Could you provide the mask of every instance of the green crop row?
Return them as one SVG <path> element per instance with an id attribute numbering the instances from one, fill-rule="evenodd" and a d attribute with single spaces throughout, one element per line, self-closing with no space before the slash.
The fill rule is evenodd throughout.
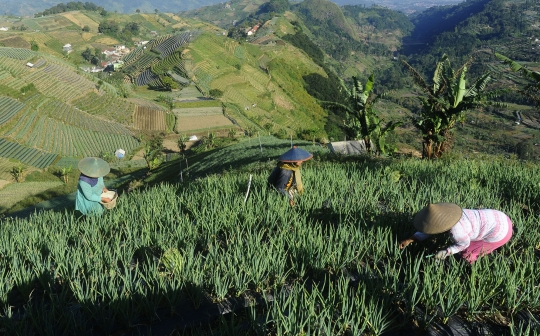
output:
<path id="1" fill-rule="evenodd" d="M 17 316 L 16 322 L 4 324 L 11 335 L 46 330 L 53 334 L 72 333 L 83 329 L 106 334 L 155 321 L 162 309 L 173 315 L 181 303 L 197 308 L 208 298 L 217 303 L 233 297 L 260 295 L 274 297 L 252 311 L 250 329 L 243 334 L 258 334 L 252 328 L 261 327 L 262 334 L 379 335 L 386 331 L 416 325 L 419 330 L 429 329 L 434 323 L 445 324 L 452 315 L 473 322 L 498 314 L 509 320 L 517 319 L 519 311 L 540 312 L 540 265 L 537 261 L 540 233 L 537 229 L 540 194 L 540 166 L 505 160 L 480 161 L 476 160 L 425 162 L 410 160 L 340 163 L 336 161 L 324 162 L 319 155 L 302 167 L 306 193 L 299 197 L 296 208 L 290 208 L 286 199 L 266 187 L 266 179 L 274 161 L 252 172 L 248 169 L 221 173 L 183 185 L 160 185 L 151 190 L 122 195 L 116 208 L 103 216 L 78 219 L 73 214 L 48 212 L 26 219 L 4 219 L 0 228 L 0 300 L 10 316 Z M 398 241 L 412 233 L 411 216 L 428 202 L 453 201 L 466 208 L 497 208 L 509 214 L 518 230 L 510 242 L 493 255 L 481 258 L 472 266 L 454 258 L 442 263 L 423 257 L 445 242 L 440 240 L 399 250 Z M 245 198 L 250 172 L 253 176 L 249 198 Z"/>

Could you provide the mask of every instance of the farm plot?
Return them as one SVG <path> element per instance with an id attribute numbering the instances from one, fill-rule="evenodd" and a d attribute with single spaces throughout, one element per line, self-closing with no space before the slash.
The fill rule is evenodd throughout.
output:
<path id="1" fill-rule="evenodd" d="M 61 14 L 69 20 L 81 27 L 87 26 L 93 31 L 97 31 L 99 24 L 95 21 L 82 13 L 78 12 L 70 12 L 72 13 L 67 13 Z"/>
<path id="2" fill-rule="evenodd" d="M 36 112 L 26 114 L 13 129 L 12 137 L 22 143 L 33 148 L 39 148 L 50 153 L 58 154 L 62 156 L 78 157 L 85 156 L 97 156 L 101 153 L 111 153 L 120 148 L 129 151 L 139 146 L 139 142 L 131 135 L 112 133 L 105 133 L 100 130 L 84 129 L 66 124 L 55 119 L 49 117 L 45 114 L 38 115 Z M 112 127 L 109 131 L 116 131 Z"/>
<path id="3" fill-rule="evenodd" d="M 173 53 L 176 49 L 190 41 L 195 33 L 191 32 L 186 32 L 181 34 L 175 35 L 169 38 L 153 48 L 153 50 L 160 52 L 162 57 L 165 57 Z"/>
<path id="4" fill-rule="evenodd" d="M 18 162 L 8 159 L 4 158 L 0 158 L 0 179 L 2 179 L 8 181 L 13 181 L 13 177 L 10 172 L 13 168 L 18 166 Z M 37 168 L 29 166 L 25 166 L 24 169 L 27 174 L 37 170 Z"/>
<path id="5" fill-rule="evenodd" d="M 173 109 L 173 112 L 179 117 L 205 116 L 209 116 L 220 115 L 224 112 L 222 112 L 222 107 L 220 106 L 218 107 L 205 107 L 183 108 L 177 108 Z"/>
<path id="6" fill-rule="evenodd" d="M 47 65 L 34 71 L 29 72 L 21 77 L 27 82 L 32 82 L 38 89 L 42 93 L 47 96 L 54 97 L 66 101 L 70 101 L 79 97 L 95 89 L 95 84 L 91 81 L 80 75 L 68 68 L 49 62 Z"/>
<path id="7" fill-rule="evenodd" d="M 66 124 L 84 129 L 91 130 L 104 133 L 131 136 L 133 135 L 131 131 L 122 125 L 114 122 L 103 120 L 73 107 L 62 102 L 50 100 L 41 105 L 39 111 L 44 113 L 51 118 L 53 118 Z"/>
<path id="8" fill-rule="evenodd" d="M 176 96 L 175 99 L 177 101 L 184 101 L 197 100 L 204 97 L 195 85 L 189 85 L 181 90 Z"/>
<path id="9" fill-rule="evenodd" d="M 50 41 L 52 39 L 51 36 L 42 32 L 32 32 L 25 35 L 26 38 L 31 41 L 33 40 L 34 41 L 40 45 L 44 45 Z"/>
<path id="10" fill-rule="evenodd" d="M 91 90 L 95 88 L 95 84 L 91 81 L 73 71 L 67 67 L 49 63 L 41 70 L 48 74 L 48 75 L 53 76 L 60 80 L 69 84 L 73 87 L 83 91 Z"/>
<path id="11" fill-rule="evenodd" d="M 28 71 L 24 61 L 16 59 L 6 56 L 0 55 L 0 69 L 3 70 L 7 71 L 13 76 L 17 77 L 24 73 Z"/>
<path id="12" fill-rule="evenodd" d="M 73 104 L 80 109 L 94 115 L 104 116 L 108 119 L 113 120 L 125 125 L 129 125 L 132 124 L 132 116 L 135 108 L 135 104 L 123 99 L 109 95 L 104 95 L 100 96 L 94 92 L 90 92 L 90 93 L 74 101 Z"/>
<path id="13" fill-rule="evenodd" d="M 212 129 L 228 127 L 233 125 L 231 121 L 223 115 L 222 108 L 220 107 L 204 107 L 200 108 L 188 108 L 174 109 L 173 111 L 177 117 L 176 129 L 178 132 L 195 131 L 195 130 Z"/>
<path id="14" fill-rule="evenodd" d="M 183 117 L 177 118 L 176 131 L 181 132 L 216 129 L 229 127 L 233 126 L 232 122 L 223 115 L 214 115 L 212 116 L 203 116 Z"/>
<path id="15" fill-rule="evenodd" d="M 166 112 L 162 110 L 157 110 L 146 107 L 140 106 L 136 106 L 134 116 L 134 128 L 138 130 L 161 131 L 167 131 Z"/>
<path id="16" fill-rule="evenodd" d="M 26 147 L 17 143 L 13 142 L 0 138 L 0 157 L 17 159 L 18 160 L 25 164 L 36 167 L 42 169 L 48 166 L 53 163 L 57 156 L 56 154 L 49 153 L 42 151 L 38 149 Z"/>
<path id="17" fill-rule="evenodd" d="M 32 182 L 14 183 L 10 184 L 0 191 L 0 211 L 5 211 L 7 210 L 17 203 L 26 199 L 32 196 L 40 193 L 63 184 L 59 181 L 50 181 L 48 182 Z"/>
<path id="18" fill-rule="evenodd" d="M 139 106 L 145 107 L 156 110 L 164 110 L 164 107 L 156 103 L 149 100 L 138 98 L 127 98 L 127 101 Z"/>
<path id="19" fill-rule="evenodd" d="M 37 54 L 29 49 L 19 48 L 0 47 L 0 56 L 18 60 L 26 60 L 31 58 L 35 56 Z M 24 63 L 23 66 L 24 68 Z"/>
<path id="20" fill-rule="evenodd" d="M 22 109 L 26 106 L 22 103 L 21 103 L 16 100 L 6 97 L 4 97 L 0 96 L 0 125 L 4 124 L 10 120 L 14 115 Z"/>
<path id="21" fill-rule="evenodd" d="M 48 17 L 38 18 L 34 20 L 42 29 L 43 30 L 53 30 L 65 28 L 74 25 L 71 21 L 66 18 L 62 16 L 46 16 Z"/>
<path id="22" fill-rule="evenodd" d="M 89 217 L 74 221 L 73 213 L 52 211 L 25 219 L 4 219 L 0 228 L 0 245 L 3 249 L 0 301 L 23 313 L 20 322 L 10 326 L 13 334 L 33 334 L 40 330 L 72 334 L 81 329 L 107 335 L 120 333 L 136 324 L 151 325 L 163 315 L 188 309 L 195 322 L 206 314 L 205 306 L 221 312 L 217 307 L 233 307 L 236 300 L 258 304 L 209 321 L 185 331 L 192 335 L 217 335 L 226 329 L 243 335 L 382 335 L 391 333 L 410 335 L 438 334 L 458 324 L 463 329 L 489 331 L 489 335 L 533 335 L 540 330 L 533 318 L 540 310 L 538 247 L 539 241 L 537 203 L 540 191 L 536 186 L 540 176 L 539 165 L 507 160 L 465 160 L 430 162 L 415 160 L 379 160 L 375 162 L 357 161 L 353 163 L 324 162 L 324 149 L 303 143 L 299 146 L 317 153 L 318 159 L 305 164 L 302 175 L 307 192 L 300 196 L 294 209 L 290 208 L 286 199 L 266 187 L 268 173 L 278 156 L 290 147 L 288 141 L 263 143 L 265 154 L 260 154 L 258 144 L 246 142 L 229 150 L 211 152 L 200 164 L 208 163 L 207 176 L 181 185 L 161 184 L 147 190 L 126 194 L 115 209 L 98 218 Z M 444 238 L 399 249 L 399 240 L 413 233 L 411 216 L 431 202 L 455 202 L 469 209 L 481 207 L 499 209 L 508 214 L 517 229 L 510 242 L 472 265 L 452 256 L 442 261 L 425 257 L 448 245 Z M 238 157 L 257 164 L 261 171 L 232 170 L 239 166 Z M 33 306 L 12 298 L 24 298 L 48 288 L 52 293 L 33 297 Z M 253 174 L 250 197 L 244 202 L 245 187 Z M 67 306 L 72 313 L 60 328 L 57 323 L 64 315 Z M 58 270 L 55 265 L 63 266 L 50 277 L 39 276 Z M 134 331 L 150 335 L 149 328 Z M 238 333 L 239 324 L 247 332 Z M 322 199 L 329 206 L 321 209 Z M 36 250 L 46 254 L 36 257 Z"/>

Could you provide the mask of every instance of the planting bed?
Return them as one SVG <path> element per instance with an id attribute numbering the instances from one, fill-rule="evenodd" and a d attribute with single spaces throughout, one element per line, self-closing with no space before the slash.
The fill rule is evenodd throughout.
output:
<path id="1" fill-rule="evenodd" d="M 62 182 L 59 181 L 55 182 L 33 182 L 13 183 L 0 190 L 0 213 L 4 212 L 17 203 L 27 198 L 62 184 Z"/>
<path id="2" fill-rule="evenodd" d="M 0 228 L 0 300 L 5 310 L 1 323 L 8 334 L 85 334 L 106 335 L 130 331 L 138 335 L 137 328 L 159 329 L 160 321 L 179 320 L 160 334 L 169 334 L 178 326 L 190 327 L 184 334 L 199 335 L 379 335 L 392 330 L 410 334 L 436 333 L 433 327 L 450 328 L 457 319 L 472 329 L 521 335 L 539 331 L 539 326 L 530 317 L 540 311 L 540 266 L 538 253 L 540 233 L 537 228 L 540 196 L 540 166 L 502 159 L 423 162 L 413 159 L 389 161 L 349 160 L 318 154 L 302 168 L 306 193 L 297 199 L 297 207 L 291 208 L 283 197 L 266 187 L 266 179 L 278 155 L 291 147 L 289 141 L 265 143 L 261 155 L 257 138 L 230 150 L 206 155 L 204 162 L 215 162 L 228 171 L 181 185 L 161 184 L 150 190 L 122 195 L 116 208 L 100 217 L 79 219 L 70 213 L 45 212 L 27 219 L 4 219 Z M 424 257 L 447 243 L 441 239 L 399 250 L 398 241 L 412 233 L 411 216 L 428 202 L 453 201 L 466 208 L 497 208 L 509 214 L 518 230 L 508 244 L 471 266 L 453 256 L 443 263 Z M 258 305 L 212 323 L 207 318 L 207 302 L 224 303 L 247 297 L 257 298 Z M 188 316 L 206 323 L 198 328 L 186 322 Z M 250 173 L 253 177 L 250 196 L 244 201 Z M 320 152 L 319 148 L 300 144 L 307 150 Z M 179 315 L 186 307 L 190 307 L 191 315 Z M 504 326 L 505 321 L 514 321 L 513 327 Z M 235 161 L 234 152 L 244 161 Z"/>
<path id="3" fill-rule="evenodd" d="M 228 127 L 232 127 L 233 123 L 222 114 L 220 115 L 198 116 L 177 117 L 176 131 L 180 132 L 184 132 L 200 130 L 212 129 Z"/>

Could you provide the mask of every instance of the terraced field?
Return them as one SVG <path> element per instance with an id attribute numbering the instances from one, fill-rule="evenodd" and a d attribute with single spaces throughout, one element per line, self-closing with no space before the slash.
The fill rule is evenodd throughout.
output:
<path id="1" fill-rule="evenodd" d="M 0 212 L 4 212 L 17 203 L 26 199 L 32 196 L 40 193 L 47 190 L 58 186 L 62 184 L 60 181 L 56 182 L 49 181 L 51 182 L 35 182 L 13 183 L 8 185 L 0 191 Z"/>
<path id="2" fill-rule="evenodd" d="M 91 118 L 87 120 L 73 119 L 76 124 L 89 127 L 85 129 L 70 125 L 56 119 L 49 117 L 47 112 L 40 113 L 34 110 L 28 110 L 5 135 L 16 141 L 32 148 L 39 148 L 45 151 L 63 156 L 79 157 L 90 156 L 98 156 L 102 153 L 112 153 L 120 147 L 128 152 L 138 147 L 139 143 L 128 130 L 119 125 Z M 61 111 L 63 105 L 55 105 L 54 108 L 59 108 L 57 117 L 69 121 L 73 115 L 65 112 L 68 107 Z M 81 111 L 78 118 L 85 118 Z M 101 131 L 99 126 L 104 127 Z"/>
<path id="3" fill-rule="evenodd" d="M 167 112 L 160 110 L 156 110 L 151 108 L 140 106 L 136 106 L 134 116 L 134 128 L 138 130 L 161 131 L 166 131 L 167 129 L 166 116 Z"/>
<path id="4" fill-rule="evenodd" d="M 13 168 L 18 166 L 18 162 L 16 161 L 5 158 L 0 158 L 0 179 L 8 181 L 13 181 L 13 178 L 10 172 Z M 37 170 L 37 168 L 29 166 L 25 166 L 24 170 L 27 174 Z"/>
<path id="5" fill-rule="evenodd" d="M 69 12 L 67 13 L 63 13 L 62 16 L 63 16 L 77 25 L 81 27 L 88 26 L 91 30 L 92 31 L 97 31 L 98 27 L 98 23 L 87 16 L 79 12 Z"/>
<path id="6" fill-rule="evenodd" d="M 19 102 L 18 101 L 11 98 L 5 97 L 0 96 L 0 125 L 7 123 L 14 115 L 22 109 L 24 108 L 24 104 Z M 1 77 L 1 72 L 0 75 Z"/>
<path id="7" fill-rule="evenodd" d="M 4 139 L 0 138 L 0 157 L 17 159 L 23 163 L 41 169 L 45 168 L 51 164 L 57 158 L 56 154 L 49 153 L 41 150 L 24 146 L 14 142 L 8 141 Z"/>
<path id="8" fill-rule="evenodd" d="M 132 125 L 132 118 L 135 108 L 135 104 L 123 99 L 109 95 L 99 95 L 94 92 L 90 92 L 84 96 L 72 102 L 74 106 L 93 115 L 105 116 L 107 119 L 114 120 L 124 125 Z"/>

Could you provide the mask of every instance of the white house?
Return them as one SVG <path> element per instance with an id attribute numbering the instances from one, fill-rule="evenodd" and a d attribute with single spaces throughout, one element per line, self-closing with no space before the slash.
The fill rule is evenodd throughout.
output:
<path id="1" fill-rule="evenodd" d="M 27 66 L 31 68 L 35 67 L 34 66 L 34 64 L 29 62 L 27 62 L 26 65 Z"/>
<path id="2" fill-rule="evenodd" d="M 8 27 L 2 26 L 1 28 L 0 26 L 0 31 L 7 31 L 10 29 Z"/>
<path id="3" fill-rule="evenodd" d="M 69 53 L 72 51 L 72 47 L 71 44 L 67 43 L 69 44 L 64 45 L 63 47 L 63 51 L 65 51 Z"/>

